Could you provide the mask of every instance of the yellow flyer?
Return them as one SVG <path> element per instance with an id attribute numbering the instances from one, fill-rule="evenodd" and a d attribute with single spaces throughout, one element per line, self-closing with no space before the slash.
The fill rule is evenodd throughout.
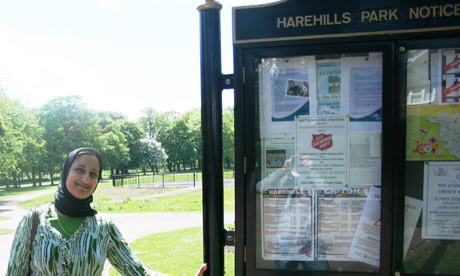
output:
<path id="1" fill-rule="evenodd" d="M 460 105 L 407 105 L 406 132 L 406 161 L 428 161 L 432 160 L 436 161 L 447 160 L 460 160 Z"/>

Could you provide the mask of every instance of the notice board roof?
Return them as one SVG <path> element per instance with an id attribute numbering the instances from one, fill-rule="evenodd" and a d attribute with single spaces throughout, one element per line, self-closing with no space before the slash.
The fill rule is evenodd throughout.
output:
<path id="1" fill-rule="evenodd" d="M 345 1 L 329 0 L 285 0 L 262 5 L 233 8 L 233 38 L 234 44 L 290 40 L 377 35 L 405 34 L 454 30 L 460 30 L 460 2 L 456 0 L 443 0 L 439 1 L 425 0 L 388 0 L 384 1 L 354 0 Z"/>

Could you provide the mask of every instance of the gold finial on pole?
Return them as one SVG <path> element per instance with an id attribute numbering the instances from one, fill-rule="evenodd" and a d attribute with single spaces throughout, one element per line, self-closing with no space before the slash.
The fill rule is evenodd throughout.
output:
<path id="1" fill-rule="evenodd" d="M 201 5 L 196 9 L 200 10 L 211 9 L 216 9 L 220 10 L 222 7 L 222 6 L 219 2 L 212 0 L 207 0 L 205 1 L 206 3 L 202 5 Z"/>

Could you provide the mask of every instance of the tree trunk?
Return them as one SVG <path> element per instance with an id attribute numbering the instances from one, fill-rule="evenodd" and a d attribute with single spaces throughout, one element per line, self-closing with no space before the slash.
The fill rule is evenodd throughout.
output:
<path id="1" fill-rule="evenodd" d="M 37 185 L 36 180 L 36 169 L 34 165 L 32 168 L 32 177 L 33 187 L 36 187 L 37 186 L 36 183 Z"/>
<path id="2" fill-rule="evenodd" d="M 51 185 L 54 185 L 54 176 L 53 178 L 54 175 L 51 169 L 50 171 L 49 174 L 50 172 Z"/>
<path id="3" fill-rule="evenodd" d="M 38 182 L 39 180 L 39 185 L 41 188 L 42 184 L 42 174 L 41 169 L 40 168 L 38 172 L 39 178 Z"/>
<path id="4" fill-rule="evenodd" d="M 19 188 L 18 185 L 17 179 L 17 175 L 16 172 L 13 172 L 13 184 L 16 189 Z"/>

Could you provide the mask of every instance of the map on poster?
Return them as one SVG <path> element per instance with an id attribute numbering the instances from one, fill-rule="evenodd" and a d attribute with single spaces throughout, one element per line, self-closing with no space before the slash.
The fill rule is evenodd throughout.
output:
<path id="1" fill-rule="evenodd" d="M 460 126 L 460 106 L 456 105 L 415 105 L 413 106 L 407 106 L 406 150 L 406 160 L 410 161 L 447 160 L 460 160 L 460 139 L 458 139 Z"/>

